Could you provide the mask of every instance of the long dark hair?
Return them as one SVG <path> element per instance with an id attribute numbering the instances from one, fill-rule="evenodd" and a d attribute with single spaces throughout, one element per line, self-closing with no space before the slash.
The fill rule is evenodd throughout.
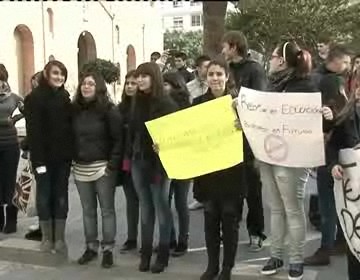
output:
<path id="1" fill-rule="evenodd" d="M 161 72 L 159 67 L 156 63 L 152 62 L 148 62 L 146 63 L 140 64 L 136 70 L 136 77 L 140 76 L 141 75 L 149 75 L 151 78 L 151 87 L 150 94 L 151 92 L 151 97 L 159 97 L 164 95 L 163 82 L 163 80 Z M 141 93 L 140 89 L 139 92 Z"/>
<path id="2" fill-rule="evenodd" d="M 94 107 L 98 112 L 104 112 L 110 108 L 113 104 L 108 94 L 108 93 L 105 81 L 102 76 L 95 72 L 91 73 L 86 73 L 81 76 L 77 90 L 73 100 L 73 103 L 75 111 L 79 111 L 90 107 Z M 84 81 L 88 77 L 92 77 L 96 83 L 95 90 L 95 98 L 91 101 L 86 101 L 83 96 L 81 92 L 81 86 Z"/>
<path id="3" fill-rule="evenodd" d="M 181 108 L 185 108 L 190 106 L 190 94 L 187 88 L 186 83 L 183 77 L 177 72 L 168 72 L 163 75 L 163 80 L 171 85 L 172 89 L 171 93 L 170 94 L 173 99 L 180 107 Z"/>
<path id="4" fill-rule="evenodd" d="M 125 79 L 123 90 L 121 98 L 121 102 L 126 102 L 130 100 L 131 100 L 131 96 L 129 96 L 127 95 L 125 90 L 126 84 L 127 79 L 132 78 L 136 78 L 136 70 L 131 70 L 126 74 Z"/>
<path id="5" fill-rule="evenodd" d="M 230 68 L 227 62 L 224 58 L 220 57 L 217 58 L 213 60 L 211 60 L 208 66 L 208 70 L 211 66 L 215 65 L 219 66 L 223 69 L 224 69 L 226 75 L 229 77 L 227 83 L 226 81 L 225 90 L 225 94 L 230 94 L 235 97 L 238 93 L 236 88 L 234 80 L 233 75 L 230 70 Z M 210 93 L 211 91 L 210 86 L 208 90 Z"/>
<path id="6" fill-rule="evenodd" d="M 282 57 L 287 64 L 289 68 L 294 68 L 296 77 L 303 77 L 307 76 L 311 73 L 312 67 L 312 59 L 311 54 L 307 51 L 302 49 L 298 46 L 296 42 L 284 42 L 277 47 L 277 56 Z"/>
<path id="7" fill-rule="evenodd" d="M 49 82 L 48 78 L 50 74 L 52 68 L 56 66 L 57 67 L 60 69 L 62 76 L 63 74 L 65 78 L 64 83 L 60 88 L 63 89 L 66 82 L 67 81 L 68 73 L 67 69 L 63 63 L 57 60 L 53 60 L 53 61 L 48 62 L 45 66 L 42 74 L 39 80 L 39 85 L 44 86 L 49 86 Z"/>

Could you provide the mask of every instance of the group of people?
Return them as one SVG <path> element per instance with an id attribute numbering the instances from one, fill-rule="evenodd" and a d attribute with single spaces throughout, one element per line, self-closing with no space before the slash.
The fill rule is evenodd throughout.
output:
<path id="1" fill-rule="evenodd" d="M 331 173 L 337 180 L 342 178 L 342 168 L 337 162 L 337 154 L 340 149 L 356 146 L 360 140 L 360 127 L 358 103 L 360 95 L 355 79 L 348 83 L 344 76 L 350 68 L 351 60 L 350 54 L 342 45 L 331 46 L 325 61 L 313 72 L 311 54 L 291 41 L 280 43 L 271 54 L 269 76 L 261 65 L 249 58 L 247 40 L 241 32 L 232 31 L 225 34 L 222 40 L 222 55 L 214 59 L 202 54 L 196 61 L 196 76 L 186 71 L 183 53 L 176 57 L 177 71 L 166 71 L 160 56 L 127 73 L 121 102 L 116 106 L 109 97 L 104 79 L 96 72 L 82 74 L 73 101 L 65 88 L 67 70 L 64 64 L 57 60 L 51 61 L 33 78 L 33 89 L 23 100 L 9 90 L 6 68 L 0 68 L 0 151 L 1 176 L 0 209 L 8 214 L 0 217 L 8 217 L 1 224 L 4 232 L 14 232 L 16 228 L 16 212 L 11 203 L 19 155 L 19 148 L 14 124 L 21 116 L 11 116 L 14 110 L 19 107 L 26 120 L 27 142 L 37 187 L 36 203 L 42 237 L 40 247 L 42 251 L 67 255 L 65 231 L 68 208 L 68 181 L 72 169 L 83 212 L 83 222 L 86 246 L 77 263 L 84 265 L 97 258 L 100 245 L 102 249 L 102 266 L 109 269 L 113 264 L 113 252 L 116 236 L 115 192 L 118 185 L 122 185 L 126 197 L 127 239 L 121 248 L 122 252 L 138 249 L 138 228 L 140 215 L 140 272 L 162 273 L 168 265 L 170 255 L 178 258 L 188 251 L 189 225 L 188 193 L 193 183 L 194 198 L 204 206 L 204 229 L 208 260 L 207 270 L 201 275 L 200 280 L 230 279 L 238 247 L 239 224 L 241 220 L 245 200 L 248 206 L 247 224 L 252 252 L 261 250 L 265 239 L 262 194 L 262 186 L 268 190 L 271 213 L 271 255 L 260 273 L 274 276 L 284 265 L 285 236 L 289 235 L 289 280 L 303 280 L 304 264 L 312 264 L 304 255 L 306 224 L 304 204 L 305 187 L 309 174 L 309 168 L 291 168 L 257 161 L 244 134 L 244 161 L 236 166 L 187 180 L 173 180 L 168 177 L 158 155 L 162 147 L 153 142 L 145 126 L 146 122 L 229 94 L 235 101 L 241 86 L 257 90 L 288 93 L 321 91 L 322 97 L 327 166 L 318 168 L 318 182 L 321 218 L 322 250 L 332 250 L 336 229 L 335 201 L 326 200 L 320 191 L 325 178 L 327 183 L 325 192 L 330 195 L 333 183 Z M 360 265 L 352 254 L 348 252 L 349 280 L 360 279 Z M 172 199 L 174 199 L 179 221 L 177 234 L 171 210 Z M 102 240 L 98 237 L 97 202 L 101 208 Z M 159 225 L 159 245 L 154 246 L 154 229 L 156 219 Z M 223 244 L 223 261 L 220 269 L 220 244 Z M 236 129 L 241 129 L 241 120 L 237 119 L 233 122 Z M 155 251 L 157 255 L 155 262 L 151 265 L 152 256 Z"/>

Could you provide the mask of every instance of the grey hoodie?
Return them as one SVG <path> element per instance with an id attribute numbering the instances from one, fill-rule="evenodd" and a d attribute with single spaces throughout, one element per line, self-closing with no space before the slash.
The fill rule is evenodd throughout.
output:
<path id="1" fill-rule="evenodd" d="M 21 113 L 23 110 L 23 99 L 19 96 L 11 92 L 10 87 L 7 82 L 0 81 L 0 147 L 2 147 L 10 145 L 14 145 L 18 143 L 17 135 L 17 131 L 15 127 L 15 123 L 23 117 L 22 114 L 14 116 L 12 116 L 14 112 L 18 107 Z"/>

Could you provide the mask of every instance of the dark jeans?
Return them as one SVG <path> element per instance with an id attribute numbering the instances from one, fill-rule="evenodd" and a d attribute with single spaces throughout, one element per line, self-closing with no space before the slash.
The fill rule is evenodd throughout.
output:
<path id="1" fill-rule="evenodd" d="M 155 222 L 155 218 L 158 218 L 160 235 L 159 240 L 159 245 L 161 246 L 168 247 L 170 242 L 171 224 L 171 211 L 169 205 L 169 197 L 170 181 L 165 174 L 161 174 L 160 178 L 155 179 L 155 174 L 152 173 L 153 167 L 148 161 L 142 160 L 134 160 L 132 163 L 132 176 L 135 188 L 138 195 L 141 209 L 141 229 L 142 251 L 145 255 L 150 251 L 153 245 L 153 239 Z"/>
<path id="2" fill-rule="evenodd" d="M 208 258 L 208 267 L 219 267 L 219 261 L 221 237 L 222 232 L 222 239 L 224 247 L 223 267 L 233 268 L 235 261 L 238 243 L 238 238 L 240 217 L 239 214 L 241 211 L 242 203 L 240 198 L 223 200 L 219 199 L 208 200 L 204 204 L 205 232 L 205 236 Z"/>
<path id="3" fill-rule="evenodd" d="M 333 187 L 334 183 L 330 170 L 326 167 L 319 167 L 317 171 L 317 181 L 318 193 L 319 207 L 321 218 L 321 231 L 322 235 L 321 242 L 321 248 L 331 249 L 333 248 L 335 239 L 336 231 L 337 233 L 337 240 L 342 240 L 344 239 L 342 231 L 338 221 L 336 209 L 335 202 Z"/>
<path id="4" fill-rule="evenodd" d="M 265 240 L 266 236 L 264 234 L 264 216 L 263 212 L 262 191 L 262 185 L 258 169 L 254 166 L 253 162 L 244 165 L 244 171 L 243 169 L 244 179 L 244 183 L 247 187 L 248 191 L 247 195 L 246 200 L 248 207 L 248 213 L 246 221 L 247 223 L 247 229 L 250 236 L 258 236 Z M 240 212 L 242 214 L 242 208 Z"/>
<path id="5" fill-rule="evenodd" d="M 172 180 L 170 185 L 169 204 L 171 209 L 172 196 L 174 196 L 175 203 L 175 207 L 178 215 L 178 227 L 179 231 L 178 242 L 180 243 L 187 244 L 188 240 L 189 232 L 189 227 L 190 217 L 189 210 L 187 204 L 187 199 L 190 187 L 191 181 L 189 180 Z M 171 225 L 171 241 L 176 241 L 176 234 L 173 215 L 172 214 Z"/>
<path id="6" fill-rule="evenodd" d="M 102 177 L 95 181 L 87 182 L 76 181 L 76 184 L 79 194 L 83 212 L 83 220 L 84 230 L 87 247 L 96 251 L 97 251 L 99 246 L 98 235 L 98 218 L 97 211 L 98 205 L 97 201 L 99 201 L 102 219 L 102 240 L 101 245 L 104 250 L 112 250 L 115 244 L 116 228 L 115 197 L 116 172 L 112 172 L 111 174 L 102 176 Z"/>
<path id="7" fill-rule="evenodd" d="M 20 154 L 20 150 L 18 144 L 13 145 L 0 147 L 0 205 L 8 204 L 6 205 L 12 205 L 12 200 L 14 193 L 16 181 L 17 171 L 19 160 Z"/>
<path id="8" fill-rule="evenodd" d="M 125 195 L 126 201 L 126 207 L 127 227 L 128 231 L 127 240 L 137 240 L 138 234 L 139 212 L 139 201 L 133 182 L 133 178 L 132 180 L 131 174 L 128 173 L 124 175 L 124 177 L 123 190 Z"/>
<path id="9" fill-rule="evenodd" d="M 37 185 L 36 203 L 39 219 L 41 221 L 47 221 L 51 219 L 56 219 L 63 220 L 67 218 L 68 208 L 68 183 L 70 172 L 71 162 L 59 162 L 57 163 L 48 163 L 45 165 L 47 170 L 45 174 L 38 174 L 35 169 L 34 172 Z"/>
<path id="10" fill-rule="evenodd" d="M 357 259 L 351 252 L 349 248 L 347 250 L 348 274 L 348 279 L 351 280 L 359 280 L 360 278 L 360 263 Z"/>

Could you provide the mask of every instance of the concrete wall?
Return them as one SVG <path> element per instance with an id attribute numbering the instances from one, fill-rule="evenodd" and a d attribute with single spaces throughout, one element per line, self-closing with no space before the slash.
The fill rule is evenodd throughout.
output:
<path id="1" fill-rule="evenodd" d="M 44 1 L 42 9 L 41 2 L 0 2 L 0 33 L 1 43 L 0 62 L 7 67 L 9 74 L 9 82 L 14 92 L 26 95 L 29 84 L 27 81 L 33 73 L 42 69 L 50 55 L 63 62 L 68 69 L 69 75 L 67 87 L 72 94 L 77 86 L 78 68 L 78 40 L 82 33 L 86 31 L 90 33 L 94 39 L 98 58 L 113 60 L 113 45 L 112 34 L 114 34 L 114 62 L 120 62 L 122 82 L 127 70 L 127 49 L 129 45 L 133 46 L 136 54 L 136 65 L 149 60 L 152 51 L 163 51 L 163 35 L 159 8 L 152 6 L 147 2 L 102 2 L 110 14 L 114 14 L 114 33 L 112 33 L 112 21 L 99 2 L 60 2 Z M 32 64 L 31 49 L 28 45 L 23 45 L 26 54 L 21 58 L 21 47 L 16 38 L 13 31 L 20 25 L 30 30 L 33 40 L 34 57 L 32 69 L 21 69 L 27 65 Z M 47 10 L 52 9 L 53 15 L 53 33 L 50 29 L 50 17 Z M 116 86 L 116 100 L 120 94 L 123 82 Z M 27 86 L 23 88 L 21 79 L 26 79 Z M 119 28 L 119 42 L 117 38 L 116 24 Z M 24 75 L 18 75 L 22 70 L 26 70 Z M 112 86 L 108 89 L 114 94 Z M 42 13 L 44 17 L 44 25 L 42 23 Z M 43 37 L 43 25 L 45 33 Z"/>

